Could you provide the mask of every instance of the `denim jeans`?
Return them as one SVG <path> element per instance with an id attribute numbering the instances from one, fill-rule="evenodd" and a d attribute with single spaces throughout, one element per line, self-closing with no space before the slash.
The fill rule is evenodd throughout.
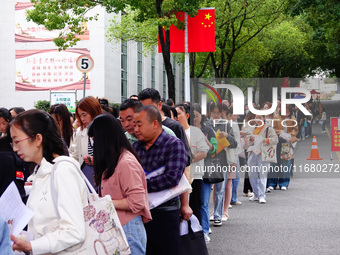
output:
<path id="1" fill-rule="evenodd" d="M 208 234 L 209 232 L 209 202 L 212 184 L 206 183 L 203 180 L 201 188 L 201 223 L 203 230 L 204 233 Z"/>
<path id="2" fill-rule="evenodd" d="M 305 134 L 306 128 L 304 125 L 305 124 L 302 124 L 301 129 L 301 139 L 304 139 L 305 138 Z"/>
<path id="3" fill-rule="evenodd" d="M 310 137 L 312 134 L 312 121 L 310 124 L 308 121 L 308 133 L 307 133 Z"/>
<path id="4" fill-rule="evenodd" d="M 238 201 L 238 199 L 237 192 L 240 181 L 240 166 L 239 157 L 237 157 L 237 161 L 236 174 L 236 178 L 234 179 L 232 179 L 232 194 L 231 203 L 234 203 Z"/>
<path id="5" fill-rule="evenodd" d="M 326 120 L 322 120 L 321 125 L 323 131 L 325 131 L 325 128 Z"/>
<path id="6" fill-rule="evenodd" d="M 3 254 L 13 254 L 10 239 L 9 230 L 7 222 L 3 219 L 1 215 L 0 216 L 0 253 Z"/>
<path id="7" fill-rule="evenodd" d="M 136 217 L 129 221 L 129 222 L 122 226 L 128 242 L 131 252 L 131 254 L 141 255 L 146 253 L 146 248 L 147 238 L 145 229 L 141 216 L 136 216 Z"/>
<path id="8" fill-rule="evenodd" d="M 272 168 L 274 172 L 269 173 L 268 178 L 268 186 L 277 187 L 278 184 L 280 188 L 283 187 L 288 187 L 290 182 L 291 171 L 292 165 L 292 160 L 285 160 L 281 159 L 276 163 L 271 163 Z M 281 169 L 281 164 L 282 166 L 282 171 L 278 171 L 278 169 Z"/>
<path id="9" fill-rule="evenodd" d="M 269 169 L 269 163 L 267 162 L 263 162 L 261 156 L 261 154 L 255 155 L 254 153 L 250 153 L 248 160 L 249 172 L 249 178 L 252 188 L 253 188 L 254 196 L 258 198 L 266 198 L 265 192 L 266 188 L 267 178 L 267 173 Z"/>
<path id="10" fill-rule="evenodd" d="M 307 121 L 307 127 L 305 127 L 305 135 L 308 136 L 309 136 L 310 132 L 310 125 Z"/>
<path id="11" fill-rule="evenodd" d="M 227 171 L 225 171 L 224 180 L 223 182 L 217 183 L 215 185 L 215 190 L 216 198 L 215 196 L 214 214 L 214 219 L 222 220 L 222 216 L 224 207 L 224 205 L 225 189 L 227 181 Z"/>

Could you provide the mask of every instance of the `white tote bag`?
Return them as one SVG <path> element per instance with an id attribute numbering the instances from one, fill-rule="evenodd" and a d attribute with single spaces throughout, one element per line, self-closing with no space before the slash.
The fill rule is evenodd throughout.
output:
<path id="1" fill-rule="evenodd" d="M 263 162 L 270 162 L 277 163 L 277 158 L 276 151 L 277 145 L 271 145 L 263 143 L 262 142 L 261 149 L 261 158 Z M 266 132 L 266 138 L 268 138 L 268 133 L 269 127 L 267 127 Z"/>
<path id="2" fill-rule="evenodd" d="M 118 215 L 114 207 L 111 197 L 107 194 L 105 197 L 99 198 L 99 197 L 86 177 L 76 165 L 74 164 L 89 189 L 87 189 L 89 204 L 84 209 L 85 230 L 86 232 L 85 237 L 85 241 L 58 253 L 58 255 L 108 255 L 119 254 L 123 255 L 127 254 L 131 254 L 125 234 L 118 217 Z M 60 219 L 57 204 L 57 194 L 54 185 L 54 174 L 57 164 L 63 161 L 71 162 L 67 160 L 61 160 L 54 164 L 51 173 L 51 193 L 55 209 L 58 219 Z M 58 230 L 59 226 L 57 222 L 56 224 L 49 226 L 47 232 L 52 232 Z"/>

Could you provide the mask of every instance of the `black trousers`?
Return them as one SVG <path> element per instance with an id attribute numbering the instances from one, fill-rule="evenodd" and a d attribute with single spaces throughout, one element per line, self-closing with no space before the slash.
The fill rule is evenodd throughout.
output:
<path id="1" fill-rule="evenodd" d="M 189 205 L 193 211 L 193 213 L 198 219 L 201 224 L 201 215 L 200 211 L 201 207 L 201 194 L 202 180 L 200 180 L 196 179 L 195 181 L 194 179 L 191 185 L 192 187 L 192 193 L 190 193 Z"/>
<path id="2" fill-rule="evenodd" d="M 179 209 L 175 210 L 165 211 L 155 209 L 151 210 L 152 219 L 153 220 L 145 224 L 145 227 L 147 235 L 147 242 L 146 255 L 180 255 L 180 246 L 179 223 L 180 225 Z"/>
<path id="3" fill-rule="evenodd" d="M 247 194 L 249 189 L 252 193 L 252 189 L 249 179 L 248 171 L 246 171 L 245 174 L 244 180 L 244 184 L 243 193 Z M 240 164 L 241 168 L 243 166 L 247 163 L 247 159 L 240 157 L 239 156 Z"/>

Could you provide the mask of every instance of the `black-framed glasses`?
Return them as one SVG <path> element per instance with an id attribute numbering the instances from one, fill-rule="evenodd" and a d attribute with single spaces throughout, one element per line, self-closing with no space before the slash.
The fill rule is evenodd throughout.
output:
<path id="1" fill-rule="evenodd" d="M 13 147 L 17 146 L 20 142 L 27 140 L 34 137 L 35 136 L 29 136 L 31 137 L 27 137 L 23 139 L 16 141 L 11 142 L 10 145 Z"/>

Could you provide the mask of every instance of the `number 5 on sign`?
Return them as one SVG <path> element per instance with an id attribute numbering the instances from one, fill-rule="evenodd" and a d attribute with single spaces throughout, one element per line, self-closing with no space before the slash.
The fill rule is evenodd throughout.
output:
<path id="1" fill-rule="evenodd" d="M 88 55 L 82 55 L 78 57 L 76 61 L 76 65 L 79 71 L 86 73 L 92 70 L 93 66 L 94 66 L 94 62 L 92 58 Z"/>
<path id="2" fill-rule="evenodd" d="M 94 62 L 92 58 L 90 56 L 86 55 L 82 55 L 78 57 L 76 61 L 76 65 L 79 71 L 83 73 L 84 75 L 83 82 L 84 80 L 83 91 L 83 98 L 85 97 L 86 81 L 86 73 L 92 70 L 93 66 L 94 66 Z"/>

